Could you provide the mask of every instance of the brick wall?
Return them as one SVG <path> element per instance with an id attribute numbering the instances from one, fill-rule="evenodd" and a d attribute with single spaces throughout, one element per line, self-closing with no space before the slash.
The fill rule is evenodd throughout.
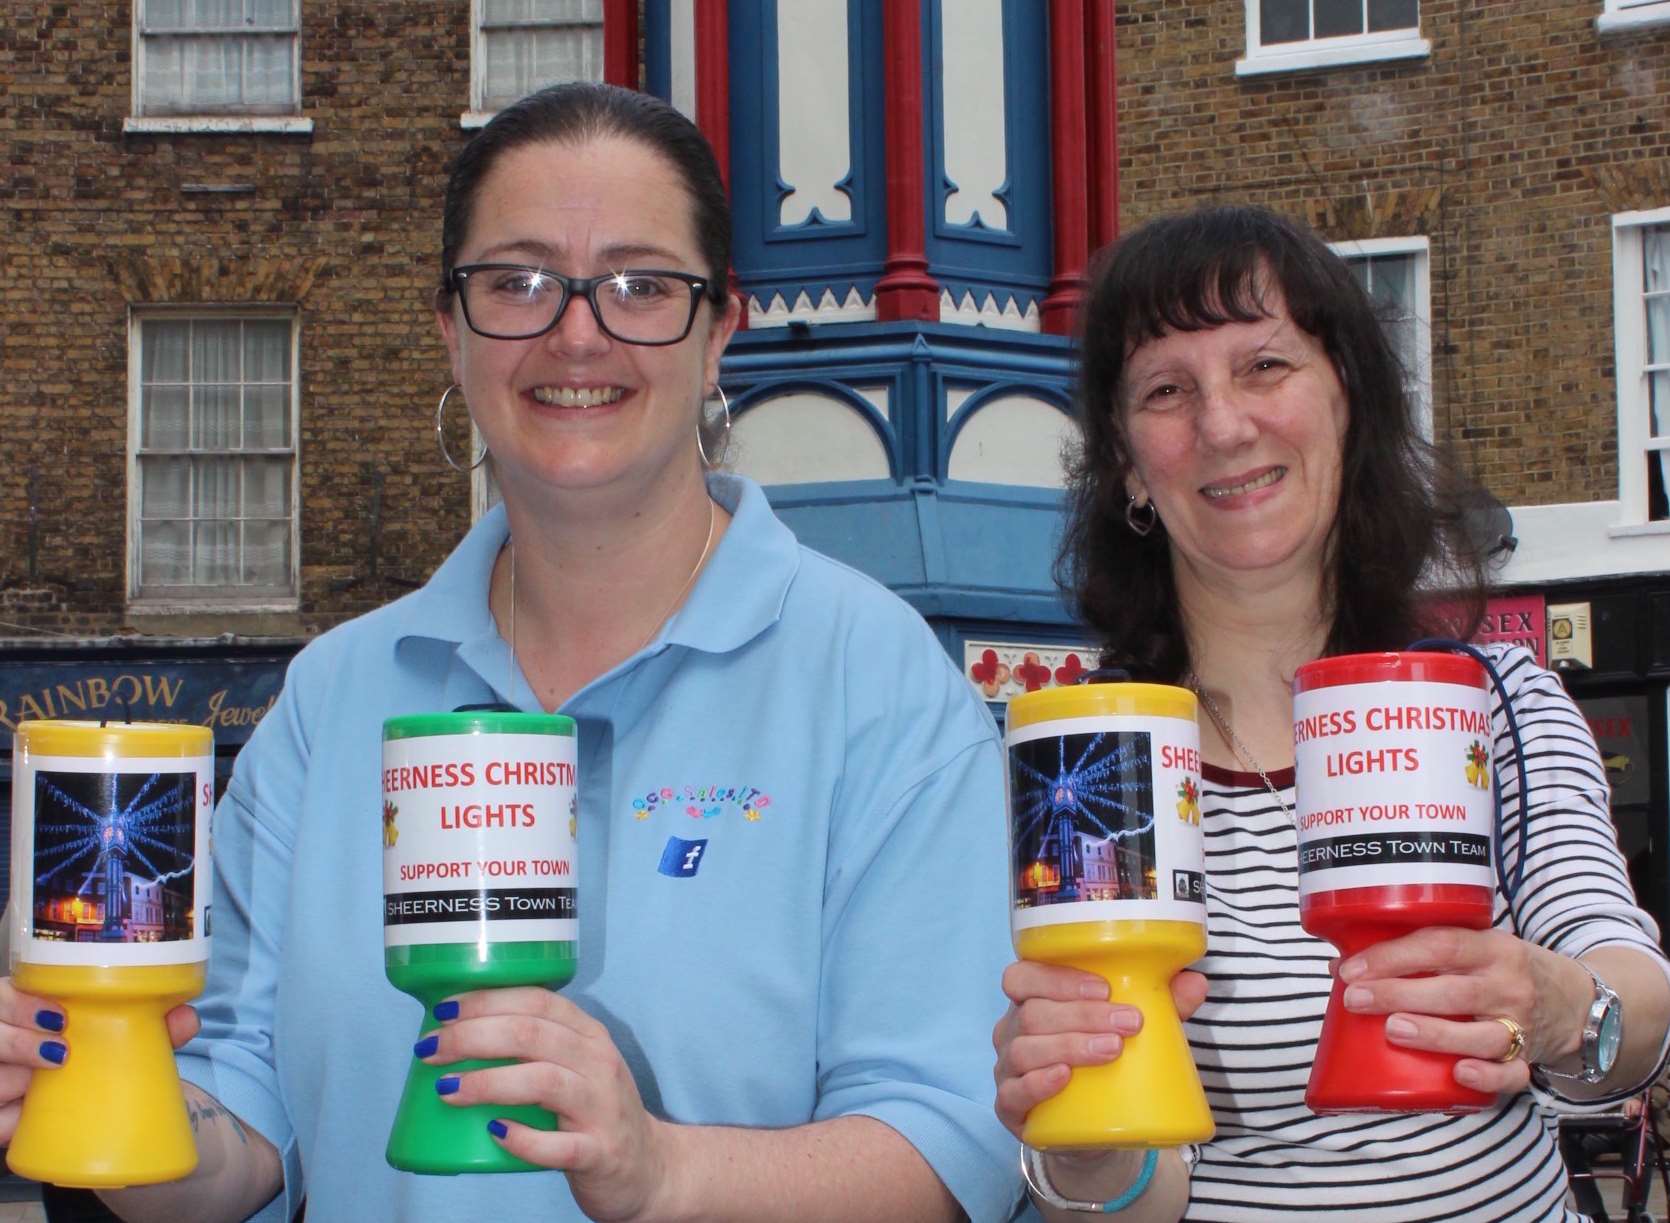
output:
<path id="1" fill-rule="evenodd" d="M 1611 499 L 1617 496 L 1611 214 L 1670 205 L 1670 28 L 1601 37 L 1594 26 L 1602 0 L 1421 0 L 1421 34 L 1433 44 L 1429 58 L 1237 79 L 1233 66 L 1245 53 L 1244 0 L 1120 0 L 1117 25 L 1122 224 L 1128 228 L 1156 214 L 1210 200 L 1258 202 L 1311 221 L 1331 241 L 1424 234 L 1431 240 L 1434 418 L 1438 433 L 1456 442 L 1470 468 L 1510 505 Z"/>
<path id="2" fill-rule="evenodd" d="M 180 631 L 183 622 L 133 621 L 125 609 L 129 308 L 153 304 L 276 303 L 296 306 L 300 320 L 301 612 L 296 618 L 217 616 L 218 631 L 307 632 L 392 598 L 399 588 L 373 583 L 335 590 L 368 567 L 369 472 L 384 471 L 381 573 L 423 578 L 468 524 L 467 481 L 442 465 L 429 427 L 435 403 L 450 377 L 429 304 L 437 269 L 444 165 L 466 138 L 457 121 L 469 102 L 469 5 L 368 0 L 307 0 L 302 4 L 301 113 L 314 122 L 313 134 L 123 134 L 131 103 L 131 6 L 104 0 L 9 0 L 0 31 L 0 140 L 6 148 L 0 315 L 0 620 L 63 632 Z M 28 572 L 28 476 L 36 472 L 38 548 L 33 579 Z M 233 193 L 193 191 L 192 187 L 238 187 Z"/>

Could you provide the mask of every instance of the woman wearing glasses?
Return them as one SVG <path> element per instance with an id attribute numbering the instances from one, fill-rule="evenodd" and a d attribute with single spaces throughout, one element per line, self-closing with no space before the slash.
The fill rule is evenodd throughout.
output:
<path id="1" fill-rule="evenodd" d="M 752 483 L 711 471 L 698 428 L 739 309 L 727 292 L 730 217 L 712 154 L 690 122 L 654 98 L 601 85 L 544 90 L 501 112 L 458 157 L 447 192 L 436 313 L 455 379 L 442 408 L 468 404 L 504 496 L 418 593 L 319 638 L 293 664 L 283 696 L 247 746 L 215 820 L 214 956 L 199 1035 L 182 1053 L 203 1161 L 190 1180 L 108 1195 L 125 1218 L 289 1220 L 306 1195 L 309 1218 L 470 1219 L 1003 1219 L 1020 1196 L 1014 1145 L 992 1116 L 989 1065 L 980 1054 L 1001 1002 L 992 986 L 1006 957 L 1000 761 L 992 722 L 924 623 L 884 589 L 797 545 Z M 441 1004 L 439 1039 L 413 1048 L 418 1005 L 385 983 L 381 943 L 380 728 L 384 717 L 484 702 L 569 713 L 579 726 L 579 974 L 565 990 L 479 990 Z M 499 1143 L 551 1173 L 449 1177 L 394 1173 L 382 1157 L 394 1108 L 414 1055 L 438 1066 L 484 1057 L 516 1063 L 442 1078 L 455 1104 L 540 1104 L 563 1119 L 556 1133 L 494 1122 Z M 15 1062 L 45 1068 L 41 1040 L 74 1048 L 74 1032 L 51 1033 L 52 1004 L 3 989 L 0 1007 Z"/>

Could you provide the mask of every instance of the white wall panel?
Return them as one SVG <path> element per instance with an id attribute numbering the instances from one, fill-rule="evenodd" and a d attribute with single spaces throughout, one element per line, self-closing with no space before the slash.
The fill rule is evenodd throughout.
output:
<path id="1" fill-rule="evenodd" d="M 889 478 L 887 452 L 871 423 L 848 402 L 812 391 L 799 390 L 768 398 L 752 405 L 734 421 L 733 468 L 764 485 Z"/>
<path id="2" fill-rule="evenodd" d="M 945 201 L 945 222 L 952 224 L 970 224 L 976 212 L 987 229 L 1008 230 L 1007 208 L 994 194 L 1008 178 L 1005 128 L 1002 0 L 954 0 L 942 6 L 943 95 L 945 172 L 957 187 Z"/>
<path id="3" fill-rule="evenodd" d="M 949 460 L 948 478 L 1035 487 L 1058 488 L 1064 484 L 1061 457 L 1064 443 L 1076 440 L 1076 428 L 1069 416 L 1050 403 L 1023 395 L 1003 395 L 981 404 L 957 434 Z"/>
<path id="4" fill-rule="evenodd" d="M 788 227 L 805 222 L 815 207 L 827 222 L 851 221 L 851 199 L 833 186 L 848 176 L 852 159 L 848 109 L 850 86 L 848 61 L 847 0 L 779 0 L 777 7 L 778 53 L 779 174 L 793 190 L 781 201 L 779 223 Z"/>

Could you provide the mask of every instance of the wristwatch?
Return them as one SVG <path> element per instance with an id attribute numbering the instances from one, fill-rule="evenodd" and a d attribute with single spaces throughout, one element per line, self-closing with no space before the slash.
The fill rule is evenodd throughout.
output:
<path id="1" fill-rule="evenodd" d="M 1615 1063 L 1621 1046 L 1623 1030 L 1623 1008 L 1619 996 L 1605 984 L 1588 964 L 1578 961 L 1593 980 L 1594 993 L 1587 1012 L 1581 1039 L 1582 1070 L 1572 1073 L 1557 1071 L 1541 1065 L 1537 1069 L 1548 1077 L 1579 1081 L 1588 1084 L 1599 1083 L 1609 1074 Z"/>

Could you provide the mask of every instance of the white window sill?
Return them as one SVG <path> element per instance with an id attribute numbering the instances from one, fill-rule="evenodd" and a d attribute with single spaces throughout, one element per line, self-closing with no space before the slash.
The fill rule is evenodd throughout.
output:
<path id="1" fill-rule="evenodd" d="M 234 134 L 257 133 L 288 134 L 311 134 L 314 129 L 314 120 L 298 116 L 129 116 L 124 119 L 123 133 L 180 134 Z"/>
<path id="2" fill-rule="evenodd" d="M 1622 539 L 1657 536 L 1670 536 L 1670 521 L 1656 521 L 1639 524 L 1623 524 L 1610 527 L 1607 533 L 1611 538 Z"/>
<path id="3" fill-rule="evenodd" d="M 1626 31 L 1635 31 L 1670 25 L 1670 2 L 1636 7 L 1630 9 L 1603 13 L 1595 20 L 1598 33 L 1605 34 Z"/>
<path id="4" fill-rule="evenodd" d="M 1328 47 L 1311 44 L 1291 44 L 1292 49 L 1282 51 L 1266 50 L 1236 61 L 1235 68 L 1236 77 L 1243 77 L 1428 57 L 1431 53 L 1431 41 L 1418 37 L 1411 37 L 1375 43 Z"/>
<path id="5" fill-rule="evenodd" d="M 474 130 L 484 127 L 496 115 L 497 111 L 482 111 L 472 110 L 461 113 L 459 117 L 459 124 L 461 129 Z"/>
<path id="6" fill-rule="evenodd" d="M 227 615 L 276 614 L 295 613 L 299 611 L 299 600 L 295 599 L 244 603 L 206 598 L 200 602 L 154 600 L 150 601 L 131 597 L 126 607 L 129 613 L 136 616 L 187 616 L 208 613 Z"/>

